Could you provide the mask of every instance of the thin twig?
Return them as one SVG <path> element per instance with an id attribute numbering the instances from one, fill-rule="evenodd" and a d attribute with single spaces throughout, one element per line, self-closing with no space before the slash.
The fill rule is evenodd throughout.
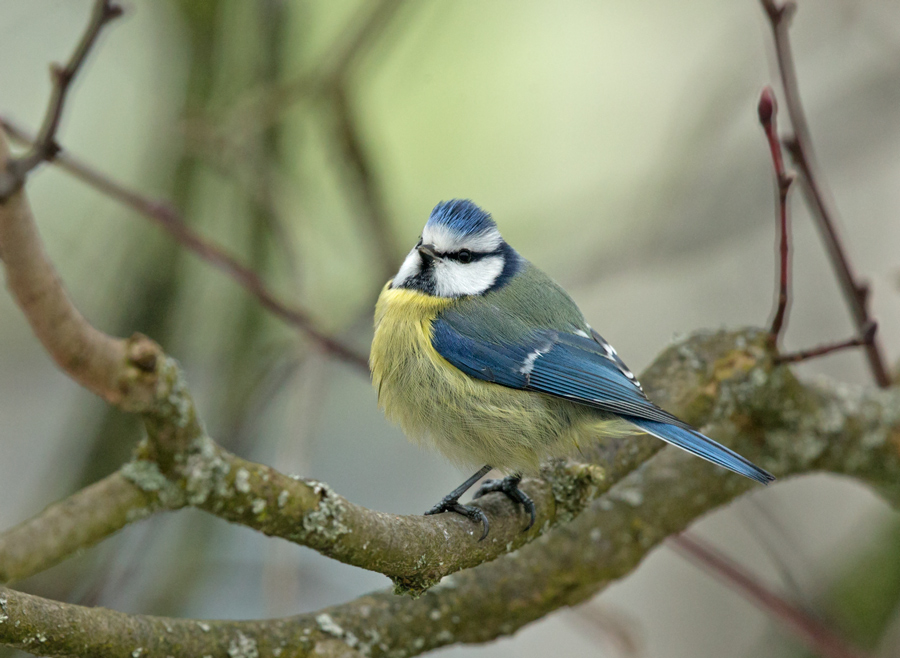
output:
<path id="1" fill-rule="evenodd" d="M 685 556 L 697 562 L 713 574 L 738 591 L 751 602 L 783 623 L 811 648 L 827 658 L 863 658 L 867 655 L 849 644 L 822 622 L 814 618 L 807 612 L 762 585 L 756 577 L 750 574 L 723 554 L 688 533 L 669 537 L 668 542 Z"/>
<path id="2" fill-rule="evenodd" d="M 122 7 L 108 0 L 96 0 L 88 26 L 67 64 L 63 67 L 52 63 L 50 70 L 53 83 L 53 89 L 43 122 L 39 132 L 30 149 L 24 155 L 9 160 L 5 171 L 0 172 L 0 202 L 4 201 L 23 185 L 28 174 L 42 162 L 52 160 L 60 149 L 56 137 L 68 92 L 72 82 L 95 44 L 104 26 L 112 20 L 122 15 Z"/>
<path id="3" fill-rule="evenodd" d="M 789 220 L 787 199 L 794 175 L 785 171 L 780 141 L 778 137 L 776 117 L 777 113 L 777 102 L 771 87 L 766 86 L 762 91 L 758 106 L 759 120 L 763 128 L 769 145 L 776 178 L 778 193 L 777 209 L 778 213 L 779 248 L 779 275 L 776 299 L 776 308 L 770 328 L 770 333 L 773 344 L 777 342 L 784 325 L 789 304 L 790 264 L 790 243 Z"/>
<path id="4" fill-rule="evenodd" d="M 771 25 L 786 104 L 792 126 L 794 136 L 785 140 L 785 144 L 799 170 L 804 183 L 804 191 L 826 245 L 827 250 L 858 332 L 862 335 L 871 320 L 868 307 L 869 295 L 869 286 L 858 279 L 854 273 L 837 229 L 838 215 L 814 153 L 810 131 L 800 98 L 798 82 L 790 44 L 789 33 L 790 21 L 796 10 L 796 5 L 792 0 L 779 5 L 776 0 L 760 0 Z M 890 386 L 891 381 L 878 340 L 874 338 L 865 345 L 867 358 L 875 380 L 880 387 Z"/>
<path id="5" fill-rule="evenodd" d="M 845 349 L 869 345 L 874 339 L 877 329 L 877 323 L 870 321 L 868 325 L 864 328 L 864 332 L 860 335 L 850 339 L 809 349 L 786 354 L 778 355 L 774 360 L 776 364 L 794 363 L 808 360 Z"/>
<path id="6" fill-rule="evenodd" d="M 368 373 L 367 359 L 352 348 L 318 329 L 309 314 L 304 310 L 281 301 L 266 285 L 259 275 L 221 247 L 201 236 L 189 227 L 178 210 L 167 202 L 146 197 L 104 174 L 64 151 L 60 149 L 53 162 L 76 177 L 102 193 L 148 218 L 165 230 L 178 242 L 229 276 L 259 300 L 263 307 L 305 333 L 329 353 Z M 21 141 L 32 142 L 32 136 L 6 118 L 0 118 L 0 124 L 11 137 Z"/>

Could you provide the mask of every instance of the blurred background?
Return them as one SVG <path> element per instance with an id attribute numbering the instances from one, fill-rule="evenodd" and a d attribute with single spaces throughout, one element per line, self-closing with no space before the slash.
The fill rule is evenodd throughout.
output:
<path id="1" fill-rule="evenodd" d="M 236 252 L 284 297 L 309 307 L 321 325 L 367 352 L 374 299 L 438 201 L 467 196 L 492 212 L 507 240 L 569 290 L 590 320 L 638 373 L 674 338 L 699 329 L 765 324 L 773 306 L 775 236 L 773 173 L 755 108 L 761 86 L 776 81 L 769 30 L 758 1 L 531 2 L 455 0 L 352 2 L 348 0 L 132 0 L 125 17 L 108 28 L 75 86 L 59 137 L 64 148 L 141 193 L 173 202 L 193 228 Z M 356 503 L 395 513 L 420 513 L 457 484 L 464 474 L 411 444 L 383 419 L 366 376 L 325 356 L 222 274 L 195 257 L 148 221 L 53 167 L 43 167 L 27 186 L 46 244 L 77 304 L 98 327 L 121 336 L 144 331 L 182 362 L 211 436 L 242 456 L 326 482 Z M 832 186 L 851 260 L 873 285 L 873 308 L 890 359 L 900 353 L 900 5 L 890 0 L 801 2 L 792 32 L 801 87 L 819 158 Z M 19 587 L 52 598 L 132 612 L 202 618 L 257 618 L 313 611 L 388 585 L 386 579 L 188 509 L 136 525 Z M 900 656 L 900 521 L 870 490 L 832 476 L 807 476 L 758 491 L 701 521 L 694 530 L 862 647 Z M 490 646 L 446 648 L 445 656 L 803 656 L 801 645 L 738 594 L 663 546 L 632 575 L 584 606 L 558 613 Z M 138 424 L 80 389 L 54 368 L 7 295 L 0 295 L 0 527 L 8 527 L 119 467 L 141 435 Z M 66 60 L 87 22 L 90 0 L 0 0 L 0 113 L 36 130 L 47 103 L 49 62 Z M 795 350 L 851 336 L 849 316 L 797 188 L 794 200 L 794 296 L 785 346 Z M 862 355 L 850 351 L 802 365 L 801 374 L 871 385 Z"/>

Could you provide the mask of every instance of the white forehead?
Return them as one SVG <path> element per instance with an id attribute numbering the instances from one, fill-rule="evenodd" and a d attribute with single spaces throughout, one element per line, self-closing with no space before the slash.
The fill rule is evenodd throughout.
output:
<path id="1" fill-rule="evenodd" d="M 494 251 L 502 244 L 502 239 L 498 230 L 493 227 L 473 235 L 461 235 L 445 225 L 428 223 L 424 228 L 422 234 L 423 243 L 434 245 L 436 251 L 444 253 L 459 251 L 461 249 L 467 249 L 477 253 L 489 253 Z"/>

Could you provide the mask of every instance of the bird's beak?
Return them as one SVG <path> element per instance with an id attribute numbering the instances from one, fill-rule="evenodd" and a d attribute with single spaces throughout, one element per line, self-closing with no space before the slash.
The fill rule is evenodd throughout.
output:
<path id="1" fill-rule="evenodd" d="M 428 261 L 432 261 L 438 258 L 438 256 L 434 249 L 434 244 L 422 244 L 417 248 L 419 252 L 424 259 Z"/>

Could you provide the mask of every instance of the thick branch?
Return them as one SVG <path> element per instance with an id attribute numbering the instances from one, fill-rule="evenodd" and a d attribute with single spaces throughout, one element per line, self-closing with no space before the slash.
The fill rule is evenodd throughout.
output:
<path id="1" fill-rule="evenodd" d="M 326 556 L 390 576 L 402 590 L 420 593 L 448 574 L 489 561 L 524 545 L 555 525 L 573 518 L 591 501 L 658 451 L 664 444 L 647 436 L 624 438 L 606 442 L 589 455 L 600 467 L 583 464 L 552 464 L 544 470 L 543 477 L 526 480 L 522 486 L 536 502 L 539 512 L 538 521 L 529 533 L 520 532 L 525 522 L 520 510 L 498 493 L 479 500 L 492 519 L 492 533 L 487 541 L 478 542 L 474 525 L 454 515 L 404 517 L 368 510 L 347 501 L 322 483 L 291 478 L 263 465 L 245 461 L 217 446 L 204 432 L 181 372 L 169 358 L 162 356 L 154 362 L 155 399 L 143 411 L 149 439 L 140 450 L 141 459 L 123 471 L 130 480 L 149 493 L 158 492 L 163 474 L 184 495 L 184 503 L 199 507 L 225 519 L 314 548 Z M 727 358 L 725 369 L 699 373 L 684 370 L 680 352 L 669 350 L 642 378 L 649 393 L 664 406 L 690 421 L 701 422 L 706 402 L 699 398 L 708 378 L 731 377 L 732 366 Z M 29 548 L 34 554 L 48 554 L 42 562 L 54 562 L 63 557 L 54 545 L 47 547 L 37 542 Z M 765 345 L 753 343 L 753 356 L 737 357 L 746 361 L 766 357 Z M 130 518 L 119 516 L 123 526 Z M 108 533 L 119 527 L 109 526 Z"/>
<path id="2" fill-rule="evenodd" d="M 483 642 L 508 634 L 562 606 L 578 604 L 634 569 L 665 537 L 681 531 L 701 515 L 724 504 L 753 487 L 751 483 L 677 450 L 666 450 L 611 489 L 578 518 L 509 556 L 455 575 L 415 600 L 383 592 L 313 614 L 278 620 L 243 622 L 203 622 L 149 618 L 55 603 L 2 589 L 7 620 L 0 628 L 0 642 L 46 655 L 117 655 L 124 656 L 140 648 L 142 656 L 218 654 L 236 642 L 255 647 L 260 656 L 307 656 L 319 641 L 339 639 L 365 655 L 415 655 L 450 644 Z M 820 470 L 852 476 L 877 488 L 895 503 L 900 501 L 900 416 L 900 391 L 861 391 L 826 384 L 806 385 L 797 382 L 786 368 L 771 369 L 766 357 L 758 358 L 758 346 L 768 340 L 766 332 L 702 335 L 667 350 L 660 360 L 674 377 L 669 393 L 674 399 L 693 400 L 694 416 L 709 419 L 708 431 L 780 477 Z"/>
<path id="3" fill-rule="evenodd" d="M 160 348 L 147 338 L 137 335 L 127 340 L 113 338 L 93 328 L 72 304 L 44 248 L 26 197 L 20 190 L 0 205 L 0 253 L 6 273 L 7 286 L 30 324 L 34 333 L 57 364 L 77 382 L 106 400 L 127 410 L 141 410 L 154 396 L 154 381 L 147 376 L 148 364 L 150 368 Z M 0 130 L 0 171 L 4 171 L 9 157 L 7 144 Z"/>

